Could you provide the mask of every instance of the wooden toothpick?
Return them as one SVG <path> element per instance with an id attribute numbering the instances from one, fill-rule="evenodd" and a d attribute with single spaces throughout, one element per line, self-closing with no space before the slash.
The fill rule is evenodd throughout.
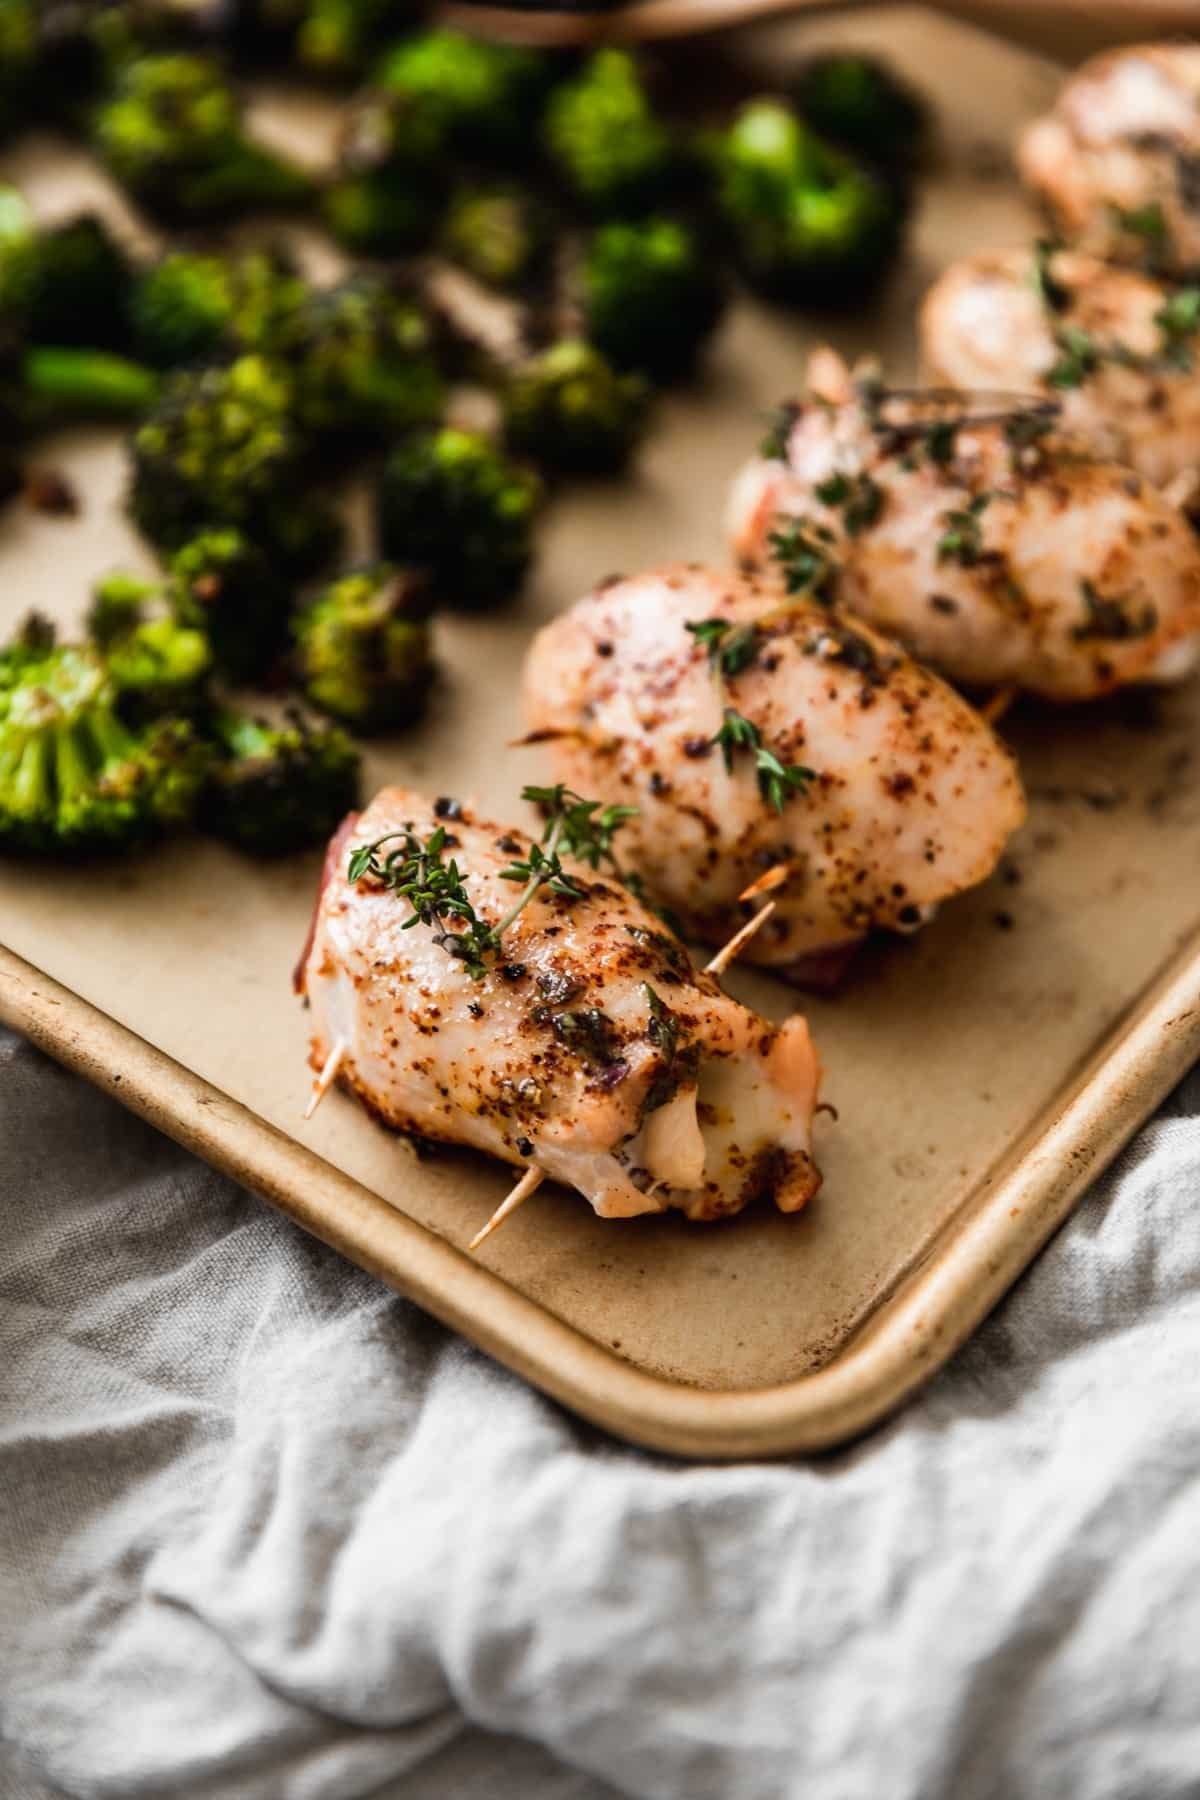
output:
<path id="1" fill-rule="evenodd" d="M 776 901 L 767 902 L 716 954 L 705 967 L 705 972 L 719 977 L 776 909 Z"/>
<path id="2" fill-rule="evenodd" d="M 338 1040 L 334 1045 L 314 1083 L 312 1093 L 303 1115 L 306 1121 L 312 1118 L 318 1106 L 334 1081 L 347 1051 L 347 1044 L 342 1040 Z"/>
<path id="3" fill-rule="evenodd" d="M 980 716 L 990 725 L 995 725 L 1003 718 L 1015 700 L 1017 692 L 1016 688 L 1010 686 L 997 689 L 980 709 Z"/>
<path id="4" fill-rule="evenodd" d="M 536 1167 L 530 1167 L 485 1224 L 470 1242 L 468 1246 L 469 1251 L 474 1252 L 491 1233 L 496 1229 L 532 1195 L 544 1180 L 544 1173 Z"/>

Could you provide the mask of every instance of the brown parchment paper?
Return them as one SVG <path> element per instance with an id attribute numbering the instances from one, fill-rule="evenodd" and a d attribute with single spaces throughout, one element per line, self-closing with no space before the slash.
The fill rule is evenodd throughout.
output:
<path id="1" fill-rule="evenodd" d="M 522 1294 L 639 1369 L 707 1389 L 764 1388 L 825 1364 L 931 1246 L 944 1245 L 993 1166 L 1029 1131 L 1196 924 L 1200 797 L 1194 753 L 1200 692 L 1054 715 L 1026 707 L 1006 722 L 1032 793 L 1031 817 L 1001 875 L 951 907 L 919 939 L 871 953 L 838 999 L 806 1002 L 840 1119 L 820 1129 L 824 1192 L 798 1219 L 758 1212 L 721 1227 L 692 1227 L 677 1219 L 601 1224 L 575 1196 L 544 1191 L 483 1249 L 482 1260 Z M 909 7 L 812 27 L 770 27 L 739 47 L 777 86 L 789 58 L 815 41 L 869 42 L 895 56 L 941 110 L 941 165 L 923 189 L 909 260 L 876 308 L 847 320 L 799 321 L 741 301 L 720 335 L 701 387 L 666 399 L 634 480 L 567 490 L 550 507 L 536 576 L 519 605 L 490 617 L 438 622 L 443 681 L 421 730 L 371 749 L 367 777 L 479 797 L 503 819 L 523 781 L 539 778 L 537 753 L 503 748 L 518 733 L 518 672 L 529 633 L 603 574 L 677 556 L 719 558 L 725 485 L 758 434 L 755 416 L 796 384 L 804 351 L 826 334 L 849 355 L 880 349 L 896 377 L 914 372 L 913 306 L 936 271 L 957 252 L 1027 238 L 1033 223 L 1005 170 L 1010 129 L 1052 94 L 1059 71 L 967 28 Z M 319 856 L 260 867 L 203 841 L 183 841 L 126 867 L 74 870 L 0 865 L 0 942 L 432 1231 L 462 1246 L 506 1190 L 507 1173 L 464 1153 L 423 1160 L 337 1095 L 304 1127 L 306 1025 L 288 979 L 306 928 Z M 86 502 L 79 520 L 48 520 L 17 503 L 0 516 L 0 621 L 6 626 L 33 604 L 66 621 L 77 619 L 98 569 L 151 566 L 122 515 L 123 453 L 109 434 L 79 433 L 44 444 L 37 460 L 67 472 Z M 99 175 L 60 147 L 37 143 L 6 163 L 49 215 L 109 194 Z M 260 103 L 265 127 L 317 161 L 328 149 L 330 113 L 302 97 L 277 93 Z M 767 979 L 735 975 L 738 995 L 778 1017 L 796 1000 Z"/>

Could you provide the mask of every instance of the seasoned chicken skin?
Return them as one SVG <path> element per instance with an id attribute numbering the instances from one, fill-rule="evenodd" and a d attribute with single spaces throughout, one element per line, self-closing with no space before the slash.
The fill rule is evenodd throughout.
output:
<path id="1" fill-rule="evenodd" d="M 1176 680 L 1191 671 L 1200 653 L 1200 545 L 1180 510 L 1130 470 L 1029 439 L 1047 420 L 990 397 L 944 390 L 892 395 L 865 382 L 855 389 L 837 358 L 821 352 L 812 394 L 794 408 L 776 440 L 781 454 L 755 458 L 734 481 L 728 521 L 734 553 L 746 565 L 781 571 L 772 535 L 789 520 L 826 535 L 838 563 L 836 602 L 905 644 L 914 655 L 967 686 L 1021 688 L 1057 701 L 1087 700 L 1132 682 Z"/>
<path id="2" fill-rule="evenodd" d="M 449 832 L 442 857 L 455 859 L 477 915 L 493 926 L 510 910 L 516 890 L 500 873 L 530 852 L 529 836 L 461 809 L 389 787 L 334 840 L 298 985 L 310 1002 L 314 1069 L 343 1045 L 340 1081 L 391 1127 L 486 1151 L 523 1170 L 534 1168 L 581 1191 L 602 1218 L 617 1218 L 678 1208 L 694 1219 L 719 1219 L 768 1194 L 783 1211 L 798 1210 L 820 1186 L 810 1141 L 821 1070 L 805 1022 L 799 1015 L 777 1028 L 727 997 L 712 978 L 694 970 L 683 947 L 626 889 L 578 864 L 563 864 L 588 890 L 583 898 L 554 897 L 544 887 L 508 931 L 479 979 L 440 942 L 437 925 L 404 926 L 414 917 L 409 903 L 372 875 L 351 884 L 347 864 L 353 847 L 396 833 L 413 833 L 425 844 L 440 823 Z"/>
<path id="3" fill-rule="evenodd" d="M 1200 268 L 1200 45 L 1150 44 L 1101 54 L 1085 62 L 1064 84 L 1050 112 L 1031 122 L 1018 137 L 1017 160 L 1021 176 L 1043 205 L 1060 236 L 1109 260 L 1150 265 L 1181 276 Z"/>
<path id="4" fill-rule="evenodd" d="M 547 734 L 558 778 L 613 802 L 637 805 L 639 814 L 622 833 L 622 853 L 693 936 L 720 945 L 744 924 L 762 901 L 738 897 L 767 870 L 787 864 L 790 878 L 772 894 L 777 910 L 743 951 L 744 959 L 779 968 L 857 940 L 874 926 L 911 931 L 944 899 L 985 879 L 1025 811 L 1014 763 L 986 724 L 958 695 L 869 628 L 805 599 L 786 600 L 774 583 L 694 565 L 676 565 L 602 586 L 539 633 L 525 670 L 526 709 L 535 734 Z M 713 742 L 728 704 L 752 722 L 781 763 L 811 770 L 811 777 L 776 810 L 761 793 L 752 754 L 736 752 L 730 770 Z M 687 626 L 707 620 L 757 628 L 758 653 L 749 665 L 717 682 L 704 646 Z"/>
<path id="5" fill-rule="evenodd" d="M 1042 390 L 1062 407 L 1057 433 L 1082 445 L 1095 457 L 1130 465 L 1160 489 L 1183 479 L 1189 487 L 1200 466 L 1200 332 L 1185 329 L 1193 314 L 1189 301 L 1155 278 L 1073 251 L 986 251 L 953 264 L 928 291 L 919 316 L 925 374 L 934 382 L 965 389 Z"/>

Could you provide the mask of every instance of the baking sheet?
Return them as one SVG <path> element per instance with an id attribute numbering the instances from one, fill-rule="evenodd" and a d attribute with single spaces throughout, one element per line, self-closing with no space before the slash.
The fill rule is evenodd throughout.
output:
<path id="1" fill-rule="evenodd" d="M 486 1244 L 471 1270 L 457 1254 L 509 1185 L 507 1172 L 465 1153 L 423 1159 L 337 1094 L 304 1126 L 306 1029 L 288 980 L 306 926 L 319 857 L 256 866 L 215 845 L 189 840 L 104 872 L 0 865 L 0 941 L 21 960 L 0 966 L 0 1010 L 96 1076 L 124 1075 L 118 1091 L 585 1412 L 647 1441 L 723 1454 L 827 1441 L 863 1423 L 937 1361 L 1027 1260 L 1095 1165 L 1115 1150 L 1195 1052 L 1191 1012 L 1200 838 L 1197 689 L 1059 715 L 1025 707 L 1005 722 L 1031 789 L 1031 817 L 999 875 L 916 939 L 871 952 L 838 998 L 806 1003 L 839 1119 L 820 1128 L 824 1192 L 798 1219 L 759 1211 L 717 1228 L 671 1219 L 603 1224 L 575 1196 L 545 1190 Z M 1047 100 L 1060 76 L 1052 66 L 920 9 L 903 8 L 813 27 L 756 30 L 744 52 L 771 70 L 813 42 L 868 42 L 894 56 L 933 97 L 942 117 L 943 165 L 925 187 L 910 257 L 877 309 L 847 321 L 803 322 L 742 302 L 721 334 L 701 388 L 666 399 L 634 481 L 565 490 L 546 519 L 537 575 L 519 606 L 491 617 L 439 621 L 443 684 L 420 731 L 371 750 L 367 777 L 476 797 L 502 819 L 541 767 L 536 752 L 499 749 L 519 732 L 518 669 L 531 631 L 603 575 L 676 556 L 721 557 L 719 522 L 727 480 L 758 434 L 756 415 L 796 384 L 805 350 L 827 334 L 847 354 L 880 349 L 896 378 L 912 375 L 914 302 L 952 254 L 1027 238 L 1032 222 L 1005 171 L 1011 128 Z M 49 520 L 15 505 L 0 517 L 0 618 L 6 625 L 32 605 L 74 620 L 98 568 L 150 565 L 123 517 L 124 455 L 107 433 L 79 433 L 45 444 L 38 460 L 66 471 L 86 500 L 80 520 Z M 80 162 L 37 144 L 6 164 L 50 214 L 78 203 Z M 293 95 L 269 96 L 261 112 L 271 130 L 317 158 L 328 141 L 329 113 Z M 734 975 L 738 996 L 780 1018 L 796 997 L 764 977 Z M 1094 1081 L 1098 1057 L 1124 1033 L 1117 1056 Z M 390 1207 L 425 1230 L 389 1229 Z M 199 1127 L 196 1096 L 208 1093 L 212 1116 Z"/>

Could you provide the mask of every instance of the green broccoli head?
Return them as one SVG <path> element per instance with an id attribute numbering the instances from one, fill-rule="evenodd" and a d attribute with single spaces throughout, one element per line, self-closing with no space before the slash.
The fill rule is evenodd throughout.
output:
<path id="1" fill-rule="evenodd" d="M 650 392 L 640 375 L 618 373 L 596 347 L 579 340 L 565 339 L 534 357 L 510 378 L 503 400 L 505 440 L 513 451 L 557 472 L 614 473 L 625 465 L 645 430 Z"/>
<path id="2" fill-rule="evenodd" d="M 546 112 L 545 129 L 546 149 L 564 185 L 587 210 L 601 216 L 644 212 L 657 206 L 678 187 L 682 171 L 681 149 L 670 127 L 655 114 L 633 57 L 622 50 L 603 50 L 593 55 L 579 75 L 553 92 Z"/>
<path id="3" fill-rule="evenodd" d="M 315 437 L 385 438 L 396 432 L 433 421 L 439 414 L 443 403 L 442 382 L 433 356 L 431 327 L 420 308 L 396 294 L 382 277 L 361 275 L 313 295 L 292 314 L 281 337 L 294 382 L 294 413 L 303 430 Z"/>
<path id="4" fill-rule="evenodd" d="M 373 51 L 389 32 L 401 28 L 410 9 L 405 0 L 306 0 L 294 41 L 296 59 L 307 72 L 321 79 L 342 80 L 363 74 Z"/>
<path id="5" fill-rule="evenodd" d="M 193 715 L 203 703 L 213 661 L 211 647 L 202 631 L 181 626 L 166 616 L 143 621 L 111 643 L 106 655 L 109 676 L 117 693 L 123 718 L 136 723 L 172 716 Z"/>
<path id="6" fill-rule="evenodd" d="M 718 202 L 740 265 L 748 280 L 780 299 L 843 305 L 856 299 L 878 282 L 894 261 L 902 236 L 904 213 L 902 201 L 881 180 L 814 137 L 785 103 L 762 99 L 746 106 L 717 146 Z"/>
<path id="7" fill-rule="evenodd" d="M 265 358 L 247 354 L 224 366 L 176 374 L 168 381 L 159 402 L 131 439 L 132 475 L 128 504 L 135 522 L 151 542 L 173 551 L 210 526 L 231 526 L 242 531 L 267 554 L 293 573 L 317 567 L 335 552 L 341 533 L 337 521 L 303 491 L 305 441 L 292 416 L 293 394 L 290 378 Z"/>
<path id="8" fill-rule="evenodd" d="M 152 605 L 159 598 L 160 586 L 156 582 L 121 571 L 116 571 L 100 579 L 93 587 L 91 603 L 84 622 L 89 640 L 104 650 L 125 638 L 144 622 Z"/>
<path id="9" fill-rule="evenodd" d="M 142 204 L 169 222 L 218 219 L 257 208 L 290 208 L 310 200 L 313 186 L 305 174 L 244 135 L 239 100 L 214 62 L 201 56 L 180 53 L 139 57 L 125 65 L 112 95 L 96 114 L 95 144 L 115 178 Z"/>
<path id="10" fill-rule="evenodd" d="M 155 367 L 170 368 L 229 350 L 272 350 L 283 324 L 304 299 L 308 288 L 283 256 L 271 250 L 254 250 L 227 257 L 183 251 L 169 253 L 138 277 L 130 300 L 134 341 L 141 356 Z"/>
<path id="11" fill-rule="evenodd" d="M 322 203 L 326 226 L 345 248 L 360 255 L 387 256 L 419 249 L 431 240 L 440 213 L 445 189 L 446 129 L 440 116 L 425 101 L 402 94 L 368 93 L 350 109 L 342 128 L 337 171 L 324 193 Z"/>
<path id="12" fill-rule="evenodd" d="M 546 55 L 530 49 L 486 41 L 446 29 L 427 30 L 395 46 L 376 67 L 373 77 L 380 88 L 422 103 L 432 111 L 456 149 L 492 155 L 512 156 L 524 153 L 554 69 Z"/>
<path id="13" fill-rule="evenodd" d="M 284 855 L 326 842 L 341 819 L 359 804 L 361 756 L 350 739 L 338 727 L 310 723 L 296 710 L 281 724 L 274 724 L 224 709 L 213 718 L 211 729 L 217 752 L 200 804 L 201 827 L 249 854 L 260 856 Z"/>
<path id="14" fill-rule="evenodd" d="M 0 677 L 0 853 L 73 856 L 126 850 L 193 816 L 209 755 L 188 724 L 173 719 L 133 728 L 120 716 L 118 691 L 101 653 L 92 647 L 41 645 L 0 659 L 5 668 Z"/>
<path id="15" fill-rule="evenodd" d="M 453 197 L 442 226 L 442 247 L 447 255 L 483 283 L 504 290 L 518 289 L 544 268 L 552 242 L 551 220 L 544 204 L 529 191 L 510 183 L 464 188 Z"/>
<path id="16" fill-rule="evenodd" d="M 292 593 L 287 582 L 277 573 L 268 556 L 235 527 L 206 530 L 184 545 L 171 560 L 167 599 L 178 624 L 203 632 L 210 645 L 216 666 L 228 680 L 238 685 L 264 678 L 285 650 Z"/>
<path id="17" fill-rule="evenodd" d="M 653 218 L 642 221 L 611 222 L 597 229 L 586 248 L 581 271 L 582 307 L 586 335 L 620 368 L 641 370 L 656 380 L 670 380 L 689 372 L 727 304 L 727 289 L 711 254 L 692 228 L 676 219 Z"/>
<path id="18" fill-rule="evenodd" d="M 434 674 L 425 582 L 383 563 L 350 572 L 336 580 L 306 606 L 294 623 L 296 677 L 311 704 L 365 734 L 401 729 L 420 715 Z"/>
<path id="19" fill-rule="evenodd" d="M 802 69 L 793 94 L 801 115 L 818 134 L 889 169 L 913 164 L 920 151 L 928 130 L 927 111 L 919 95 L 884 62 L 872 56 L 851 52 L 833 52 L 812 58 Z"/>
<path id="20" fill-rule="evenodd" d="M 468 608 L 482 607 L 512 595 L 520 586 L 532 558 L 534 521 L 542 498 L 541 483 L 534 473 L 512 462 L 485 437 L 454 428 L 416 433 L 392 452 L 380 476 L 375 500 L 379 539 L 385 555 L 402 564 L 427 570 L 439 601 Z"/>
<path id="21" fill-rule="evenodd" d="M 0 189 L 0 323 L 29 343 L 107 347 L 124 344 L 128 336 L 128 307 L 132 276 L 128 259 L 101 218 L 85 213 L 56 225 L 38 227 L 20 195 L 13 188 Z"/>

